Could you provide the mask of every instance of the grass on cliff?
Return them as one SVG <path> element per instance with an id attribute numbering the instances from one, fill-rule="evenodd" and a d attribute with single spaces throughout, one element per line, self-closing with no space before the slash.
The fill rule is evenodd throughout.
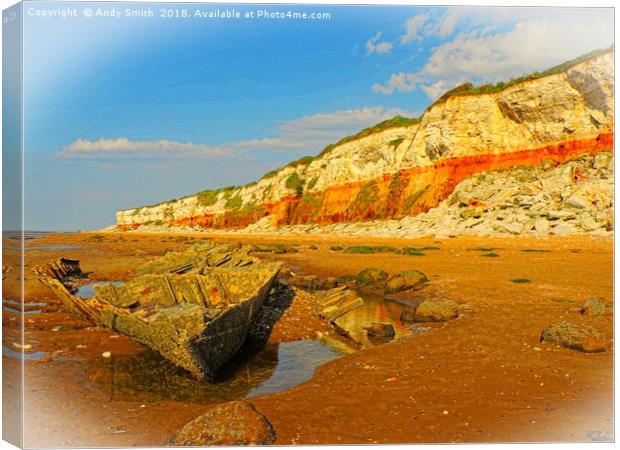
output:
<path id="1" fill-rule="evenodd" d="M 352 141 L 360 139 L 385 130 L 387 129 L 412 125 L 420 122 L 421 118 L 409 118 L 398 115 L 390 119 L 381 122 L 371 127 L 365 128 L 356 134 L 347 136 L 335 143 L 327 146 L 320 153 L 317 158 L 320 158 L 328 153 L 337 147 Z"/>
<path id="2" fill-rule="evenodd" d="M 303 190 L 303 181 L 299 174 L 295 171 L 286 179 L 285 184 L 286 188 L 295 191 L 297 195 L 301 195 Z"/>
<path id="3" fill-rule="evenodd" d="M 212 190 L 208 190 L 202 191 L 196 194 L 197 200 L 200 205 L 206 207 L 214 205 L 217 201 L 221 193 L 224 193 L 224 198 L 228 198 L 235 189 L 238 189 L 238 186 L 230 186 L 226 187 Z"/>
<path id="4" fill-rule="evenodd" d="M 446 92 L 436 101 L 426 109 L 429 109 L 436 105 L 446 101 L 449 97 L 458 96 L 489 94 L 499 92 L 507 88 L 523 82 L 534 80 L 564 72 L 574 66 L 609 52 L 613 47 L 606 49 L 601 49 L 595 50 L 541 72 L 537 71 L 510 80 L 506 82 L 500 82 L 493 84 L 486 84 L 478 86 L 474 86 L 471 82 L 464 83 Z"/>

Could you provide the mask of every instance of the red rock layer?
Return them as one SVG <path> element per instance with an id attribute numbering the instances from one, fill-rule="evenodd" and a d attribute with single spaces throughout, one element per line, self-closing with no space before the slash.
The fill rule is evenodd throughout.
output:
<path id="1" fill-rule="evenodd" d="M 294 224 L 315 223 L 323 225 L 341 222 L 352 222 L 396 218 L 408 215 L 415 215 L 435 207 L 452 193 L 457 184 L 469 177 L 483 171 L 504 169 L 519 166 L 538 166 L 544 161 L 562 163 L 584 154 L 592 154 L 613 149 L 613 133 L 605 133 L 594 139 L 570 141 L 549 145 L 542 148 L 505 153 L 480 155 L 445 159 L 437 162 L 430 166 L 402 170 L 394 174 L 387 174 L 375 179 L 349 183 L 329 187 L 323 192 L 283 198 L 277 201 L 217 214 L 208 214 L 174 220 L 174 224 L 212 228 L 242 228 L 266 216 L 272 216 L 274 225 L 279 226 Z"/>

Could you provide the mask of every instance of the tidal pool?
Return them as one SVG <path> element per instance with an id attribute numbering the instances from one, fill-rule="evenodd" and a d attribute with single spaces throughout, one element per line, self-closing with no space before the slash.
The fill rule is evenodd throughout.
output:
<path id="1" fill-rule="evenodd" d="M 22 314 L 22 306 L 21 302 L 15 300 L 9 299 L 3 299 L 2 307 L 3 311 L 15 314 Z M 23 309 L 24 314 L 28 315 L 33 314 L 39 314 L 44 311 L 41 309 L 31 309 L 34 308 L 39 308 L 48 306 L 48 303 L 44 302 L 25 302 Z"/>
<path id="2" fill-rule="evenodd" d="M 75 295 L 83 299 L 92 298 L 95 294 L 93 287 L 97 285 L 112 283 L 113 285 L 118 286 L 124 284 L 124 282 L 118 281 L 113 281 L 97 280 L 83 285 L 79 287 Z"/>
<path id="3" fill-rule="evenodd" d="M 158 354 L 148 349 L 135 355 L 114 355 L 107 359 L 98 359 L 96 365 L 87 371 L 87 380 L 93 381 L 96 389 L 107 393 L 111 399 L 124 401 L 151 402 L 170 400 L 200 403 L 215 403 L 246 398 L 281 391 L 304 382 L 311 378 L 316 367 L 342 355 L 321 342 L 312 339 L 278 344 L 269 344 L 259 351 L 241 350 L 220 372 L 216 379 L 211 383 L 197 381 L 186 372 L 176 367 Z"/>
<path id="4" fill-rule="evenodd" d="M 23 351 L 23 359 L 27 361 L 33 360 L 37 360 L 42 359 L 48 356 L 50 354 L 43 352 L 33 352 Z M 2 349 L 2 355 L 8 357 L 15 359 L 22 359 L 22 353 L 3 346 Z"/>

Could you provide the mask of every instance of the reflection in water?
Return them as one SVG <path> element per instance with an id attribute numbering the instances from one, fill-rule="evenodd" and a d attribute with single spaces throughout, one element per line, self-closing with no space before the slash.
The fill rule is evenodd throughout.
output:
<path id="1" fill-rule="evenodd" d="M 97 280 L 99 281 L 94 281 L 81 286 L 80 286 L 75 294 L 80 298 L 85 299 L 93 297 L 95 294 L 93 287 L 97 285 L 106 284 L 111 283 L 116 286 L 120 286 L 124 283 L 120 281 L 109 281 Z"/>
<path id="2" fill-rule="evenodd" d="M 411 309 L 411 307 L 393 300 L 386 299 L 382 296 L 367 292 L 357 292 L 364 301 L 364 305 L 349 312 L 335 320 L 336 325 L 347 332 L 350 338 L 354 341 L 361 344 L 366 347 L 383 344 L 391 339 L 377 339 L 369 340 L 364 327 L 371 325 L 373 323 L 384 323 L 391 324 L 394 328 L 396 334 L 395 339 L 413 334 L 416 328 L 409 324 L 403 324 L 400 320 L 400 315 L 402 311 Z"/>
<path id="3" fill-rule="evenodd" d="M 37 360 L 42 359 L 48 356 L 48 354 L 44 352 L 33 352 L 31 353 L 27 352 L 23 352 L 23 360 Z M 13 350 L 2 346 L 2 352 L 3 356 L 5 356 L 16 359 L 22 359 L 22 353 Z"/>
<path id="4" fill-rule="evenodd" d="M 3 311 L 15 314 L 22 314 L 22 303 L 11 299 L 3 299 Z M 49 304 L 45 302 L 26 302 L 23 307 L 25 315 L 34 314 L 39 314 L 43 312 L 41 309 L 29 309 L 35 307 L 36 308 L 45 307 Z"/>
<path id="5" fill-rule="evenodd" d="M 37 251 L 60 250 L 73 250 L 81 248 L 79 245 L 71 244 L 63 244 L 59 243 L 57 244 L 48 244 L 36 246 L 30 246 L 26 245 L 23 249 L 27 251 L 30 250 Z"/>
<path id="6" fill-rule="evenodd" d="M 258 352 L 240 352 L 220 373 L 213 384 L 195 380 L 186 372 L 176 367 L 153 351 L 147 350 L 136 355 L 114 355 L 108 359 L 97 359 L 97 365 L 88 372 L 88 379 L 95 382 L 97 389 L 108 392 L 111 399 L 129 401 L 152 402 L 166 400 L 187 401 L 201 403 L 221 402 L 281 391 L 289 387 L 302 383 L 311 377 L 315 368 L 339 356 L 337 352 L 317 341 L 306 340 L 294 342 L 268 345 Z"/>

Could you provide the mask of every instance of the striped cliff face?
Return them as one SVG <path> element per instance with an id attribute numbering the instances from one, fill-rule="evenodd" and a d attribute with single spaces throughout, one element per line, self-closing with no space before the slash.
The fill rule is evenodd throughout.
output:
<path id="1" fill-rule="evenodd" d="M 198 195 L 154 206 L 117 212 L 117 224 L 120 229 L 135 228 L 146 223 L 197 226 L 207 228 L 242 228 L 267 217 L 273 226 L 308 223 L 324 224 L 394 218 L 417 214 L 435 207 L 452 192 L 458 183 L 479 172 L 519 166 L 538 166 L 544 161 L 563 162 L 584 154 L 613 150 L 613 52 L 608 52 L 556 74 L 517 84 L 493 94 L 453 96 L 428 108 L 418 123 L 386 129 L 339 145 L 313 160 L 287 167 L 248 186 L 216 193 L 208 199 Z"/>

